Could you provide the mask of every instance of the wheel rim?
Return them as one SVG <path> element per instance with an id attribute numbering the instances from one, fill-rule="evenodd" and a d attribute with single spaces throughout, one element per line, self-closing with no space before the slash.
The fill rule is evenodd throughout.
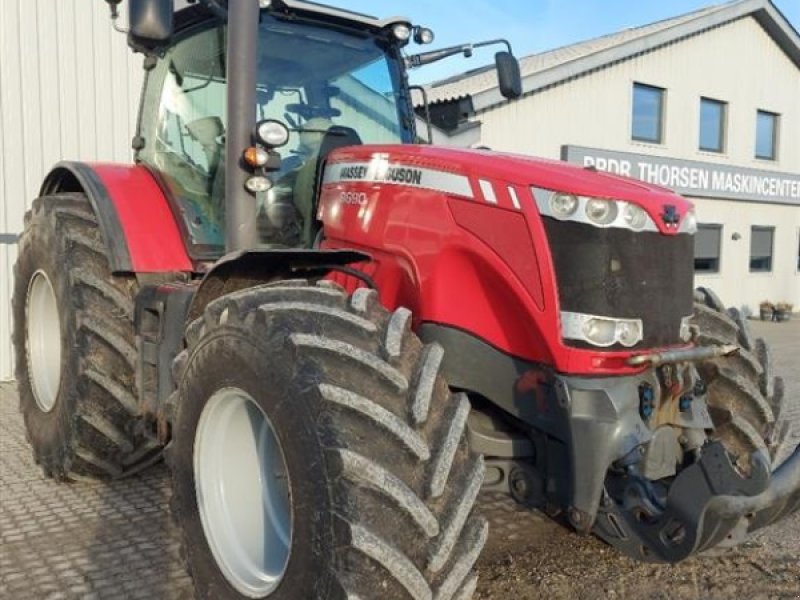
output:
<path id="1" fill-rule="evenodd" d="M 282 449 L 269 419 L 249 394 L 238 388 L 226 388 L 216 392 L 208 401 L 201 415 L 194 443 L 194 474 L 198 508 L 207 541 L 217 563 L 226 578 L 236 590 L 248 597 L 261 598 L 269 595 L 277 588 L 286 570 L 291 549 L 292 533 L 292 516 L 289 480 Z"/>
<path id="2" fill-rule="evenodd" d="M 61 372 L 61 329 L 57 301 L 52 284 L 44 271 L 38 270 L 30 280 L 26 301 L 26 330 L 28 369 L 31 380 L 35 400 L 39 408 L 44 412 L 50 412 L 55 405 L 60 384 Z"/>

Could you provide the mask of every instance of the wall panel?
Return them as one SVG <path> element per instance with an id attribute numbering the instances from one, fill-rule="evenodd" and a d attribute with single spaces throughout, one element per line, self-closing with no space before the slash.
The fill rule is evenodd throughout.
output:
<path id="1" fill-rule="evenodd" d="M 13 371 L 10 340 L 11 332 L 10 302 L 13 266 L 16 255 L 15 237 L 21 232 L 24 214 L 30 205 L 46 172 L 61 159 L 97 160 L 127 162 L 131 160 L 130 141 L 134 134 L 142 76 L 142 55 L 133 56 L 127 49 L 125 35 L 112 31 L 106 3 L 96 0 L 1 0 L 0 5 L 0 168 L 0 380 L 11 378 Z"/>

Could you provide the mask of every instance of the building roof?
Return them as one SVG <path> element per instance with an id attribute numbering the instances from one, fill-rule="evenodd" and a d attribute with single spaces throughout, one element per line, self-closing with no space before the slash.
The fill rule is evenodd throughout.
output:
<path id="1" fill-rule="evenodd" d="M 737 0 L 725 4 L 710 6 L 694 12 L 555 49 L 521 58 L 519 62 L 523 83 L 523 93 L 528 93 L 557 84 L 589 72 L 717 27 L 744 17 L 754 17 L 794 63 L 800 68 L 800 35 L 770 0 Z M 494 65 L 487 65 L 425 86 L 430 103 L 447 102 L 468 96 L 472 97 L 475 110 L 480 111 L 505 101 L 499 93 Z"/>

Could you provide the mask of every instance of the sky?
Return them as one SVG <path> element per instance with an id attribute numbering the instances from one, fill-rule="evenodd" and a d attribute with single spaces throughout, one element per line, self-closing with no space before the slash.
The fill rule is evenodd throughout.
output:
<path id="1" fill-rule="evenodd" d="M 434 43 L 427 47 L 413 45 L 409 49 L 411 53 L 435 48 L 502 37 L 511 42 L 515 55 L 519 57 L 680 15 L 720 2 L 711 0 L 420 0 L 322 0 L 327 3 L 351 10 L 381 17 L 400 15 L 410 18 L 412 23 L 432 28 L 437 36 Z M 439 79 L 493 62 L 494 52 L 501 48 L 497 46 L 475 52 L 470 60 L 459 55 L 413 71 L 412 80 L 418 84 Z M 800 31 L 800 0 L 772 0 L 796 29 Z"/>

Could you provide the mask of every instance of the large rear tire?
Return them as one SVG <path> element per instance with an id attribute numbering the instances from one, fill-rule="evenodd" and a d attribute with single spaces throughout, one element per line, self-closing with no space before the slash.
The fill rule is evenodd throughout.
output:
<path id="1" fill-rule="evenodd" d="M 736 458 L 737 467 L 745 473 L 750 472 L 750 457 L 753 452 L 761 452 L 774 470 L 790 453 L 792 441 L 790 423 L 784 417 L 789 413 L 782 379 L 773 375 L 769 350 L 764 340 L 753 336 L 746 320 L 736 308 L 726 309 L 717 296 L 710 290 L 702 288 L 697 291 L 693 323 L 698 329 L 698 342 L 702 345 L 736 344 L 741 349 L 731 356 L 717 358 L 699 363 L 698 369 L 707 387 L 707 401 L 715 427 L 714 434 Z"/>
<path id="2" fill-rule="evenodd" d="M 135 278 L 115 276 L 111 273 L 102 236 L 90 204 L 83 194 L 63 194 L 37 199 L 27 216 L 15 269 L 15 282 L 13 302 L 16 375 L 27 437 L 32 446 L 34 457 L 47 475 L 59 480 L 117 478 L 137 471 L 158 459 L 160 448 L 143 432 L 138 415 L 135 375 L 136 354 L 133 322 L 134 298 L 137 288 Z"/>
<path id="3" fill-rule="evenodd" d="M 471 454 L 464 434 L 470 404 L 462 394 L 452 394 L 438 373 L 443 351 L 437 345 L 424 347 L 410 330 L 410 314 L 404 308 L 390 314 L 379 305 L 375 291 L 359 290 L 351 298 L 330 283 L 285 282 L 235 292 L 213 302 L 187 330 L 187 349 L 176 358 L 179 386 L 173 402 L 172 441 L 166 452 L 174 485 L 173 512 L 181 529 L 186 559 L 199 598 L 352 599 L 470 599 L 478 579 L 472 568 L 487 538 L 487 522 L 472 511 L 483 477 L 483 460 Z"/>

